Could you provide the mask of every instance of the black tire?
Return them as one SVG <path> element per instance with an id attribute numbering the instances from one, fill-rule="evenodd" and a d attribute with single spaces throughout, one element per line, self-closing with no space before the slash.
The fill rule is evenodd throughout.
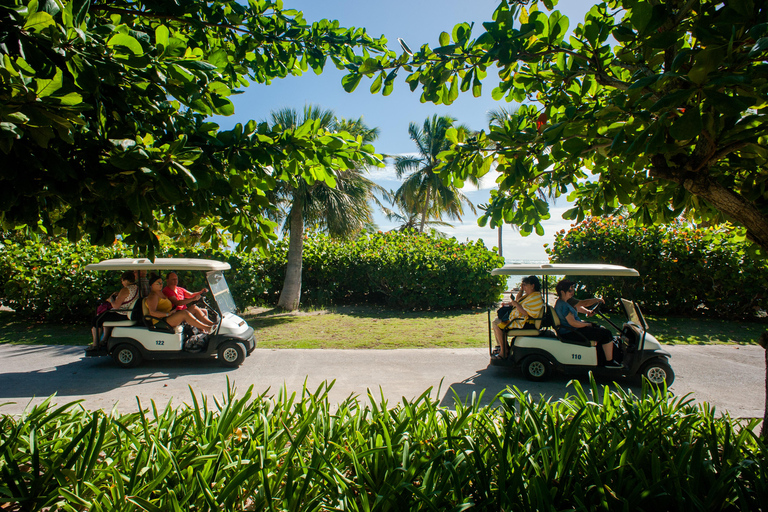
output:
<path id="1" fill-rule="evenodd" d="M 218 347 L 217 357 L 221 364 L 228 367 L 239 367 L 245 359 L 246 355 L 246 350 L 242 344 L 231 340 L 225 342 Z"/>
<path id="2" fill-rule="evenodd" d="M 669 364 L 665 360 L 657 359 L 646 363 L 643 366 L 640 374 L 642 379 L 647 380 L 652 386 L 661 387 L 664 382 L 666 382 L 667 387 L 671 386 L 675 378 L 674 372 Z"/>
<path id="3" fill-rule="evenodd" d="M 123 343 L 117 346 L 112 353 L 112 356 L 117 365 L 123 368 L 132 368 L 138 366 L 142 360 L 142 356 L 138 349 L 131 345 Z"/>
<path id="4" fill-rule="evenodd" d="M 524 375 L 528 380 L 535 381 L 543 381 L 547 380 L 551 372 L 551 362 L 544 357 L 539 355 L 531 355 L 522 360 L 521 368 Z"/>

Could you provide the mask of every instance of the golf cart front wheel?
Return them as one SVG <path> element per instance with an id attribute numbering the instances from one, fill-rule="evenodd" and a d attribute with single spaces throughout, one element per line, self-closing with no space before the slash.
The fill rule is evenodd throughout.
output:
<path id="1" fill-rule="evenodd" d="M 231 367 L 239 367 L 245 359 L 246 355 L 246 351 L 242 344 L 232 341 L 228 341 L 219 346 L 217 355 L 218 359 L 224 366 Z"/>
<path id="2" fill-rule="evenodd" d="M 551 370 L 551 364 L 545 357 L 537 355 L 531 355 L 524 359 L 521 366 L 524 375 L 528 380 L 535 381 L 543 381 L 547 379 Z"/>
<path id="3" fill-rule="evenodd" d="M 132 368 L 138 366 L 141 362 L 141 354 L 136 348 L 128 344 L 121 344 L 115 348 L 112 354 L 114 360 L 121 368 Z"/>
<path id="4" fill-rule="evenodd" d="M 641 371 L 641 377 L 649 382 L 653 386 L 660 387 L 665 383 L 668 388 L 674 382 L 675 376 L 674 372 L 669 364 L 665 361 L 660 360 L 656 360 L 645 364 Z"/>

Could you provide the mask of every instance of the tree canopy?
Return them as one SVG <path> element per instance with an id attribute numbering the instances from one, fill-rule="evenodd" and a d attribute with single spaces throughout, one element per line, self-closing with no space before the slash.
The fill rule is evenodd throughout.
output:
<path id="1" fill-rule="evenodd" d="M 370 38 L 363 29 L 345 28 L 325 19 L 308 26 L 300 12 L 282 9 L 282 1 L 254 0 L 244 4 L 229 0 L 170 2 L 162 0 L 48 0 L 32 1 L 10 0 L 0 5 L 0 144 L 4 166 L 0 179 L 0 220 L 2 228 L 65 234 L 75 240 L 87 233 L 94 243 L 109 243 L 122 234 L 126 242 L 152 253 L 157 244 L 155 233 L 170 225 L 176 229 L 204 225 L 203 241 L 226 230 L 242 248 L 263 247 L 274 234 L 274 225 L 263 213 L 270 205 L 265 195 L 279 180 L 328 180 L 327 167 L 342 169 L 379 161 L 372 147 L 345 132 L 318 135 L 309 125 L 276 132 L 266 123 L 247 122 L 225 132 L 205 118 L 213 114 L 230 115 L 235 111 L 229 97 L 251 82 L 266 83 L 289 74 L 320 73 L 328 61 L 339 68 L 356 69 L 372 55 L 388 64 L 395 55 L 385 49 L 386 40 Z"/>
<path id="2" fill-rule="evenodd" d="M 568 194 L 575 204 L 564 216 L 578 220 L 628 206 L 634 220 L 647 224 L 668 221 L 684 212 L 702 222 L 732 221 L 765 252 L 768 248 L 768 108 L 768 4 L 751 0 L 609 0 L 594 6 L 568 36 L 569 20 L 555 9 L 556 0 L 538 2 L 502 1 L 479 37 L 473 38 L 471 25 L 460 24 L 440 36 L 440 48 L 421 47 L 405 65 L 371 66 L 364 70 L 372 77 L 405 71 L 412 90 L 422 88 L 421 101 L 450 104 L 462 90 L 482 95 L 483 81 L 492 69 L 499 75 L 491 94 L 496 99 L 523 103 L 515 116 L 470 140 L 453 133 L 456 150 L 443 155 L 447 163 L 440 174 L 444 180 L 465 179 L 468 172 L 482 176 L 494 163 L 502 174 L 484 221 L 516 223 L 523 233 L 542 232 L 541 221 L 549 217 L 548 203 L 536 195 L 542 186 L 556 195 Z"/>

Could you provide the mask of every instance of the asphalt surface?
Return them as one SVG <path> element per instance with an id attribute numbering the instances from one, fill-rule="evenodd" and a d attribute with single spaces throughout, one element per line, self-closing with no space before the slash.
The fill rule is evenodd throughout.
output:
<path id="1" fill-rule="evenodd" d="M 391 407 L 403 398 L 416 398 L 431 387 L 431 394 L 447 406 L 452 406 L 454 393 L 463 399 L 475 392 L 486 403 L 508 386 L 557 399 L 573 392 L 569 376 L 559 375 L 545 383 L 533 383 L 524 379 L 518 370 L 489 366 L 488 349 L 315 350 L 258 349 L 237 369 L 224 368 L 214 359 L 145 362 L 135 369 L 121 369 L 108 357 L 84 358 L 82 347 L 14 345 L 0 345 L 0 414 L 16 414 L 54 394 L 54 402 L 60 404 L 78 400 L 88 409 L 116 410 L 122 413 L 137 411 L 139 401 L 144 409 L 153 401 L 160 407 L 192 402 L 190 388 L 199 396 L 220 397 L 226 392 L 228 380 L 235 385 L 240 395 L 252 384 L 255 392 L 274 396 L 284 387 L 290 392 L 300 392 L 305 383 L 313 391 L 325 381 L 336 380 L 328 396 L 336 403 L 351 395 L 365 396 L 368 390 L 377 397 L 384 397 Z M 764 404 L 765 353 L 759 346 L 718 345 L 714 346 L 665 346 L 672 355 L 671 364 L 677 375 L 671 390 L 678 396 L 685 395 L 699 403 L 708 402 L 720 413 L 726 412 L 735 417 L 762 417 Z M 620 381 L 622 387 L 638 390 L 637 380 Z"/>

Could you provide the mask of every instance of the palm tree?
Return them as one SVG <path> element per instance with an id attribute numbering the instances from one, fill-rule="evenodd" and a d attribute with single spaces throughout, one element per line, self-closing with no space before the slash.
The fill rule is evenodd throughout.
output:
<path id="1" fill-rule="evenodd" d="M 435 170 L 440 162 L 437 157 L 439 153 L 450 148 L 451 143 L 446 137 L 447 130 L 453 127 L 454 119 L 448 116 L 434 116 L 430 119 L 426 119 L 421 129 L 414 123 L 410 123 L 408 131 L 410 138 L 417 144 L 418 152 L 417 156 L 396 156 L 395 161 L 395 169 L 398 179 L 407 174 L 405 181 L 394 194 L 400 204 L 404 206 L 406 211 L 419 213 L 421 217 L 419 231 L 422 233 L 429 217 L 442 220 L 443 215 L 461 221 L 461 217 L 464 213 L 463 204 L 467 204 L 473 213 L 477 213 L 474 205 L 454 186 L 445 186 Z M 458 130 L 469 131 L 465 126 L 456 126 Z M 477 178 L 471 177 L 472 183 L 477 184 Z"/>
<path id="2" fill-rule="evenodd" d="M 417 212 L 409 211 L 405 204 L 396 197 L 394 192 L 390 192 L 384 196 L 397 211 L 391 209 L 383 206 L 381 208 L 387 220 L 399 223 L 399 226 L 391 231 L 406 231 L 410 230 L 415 231 L 419 224 L 419 220 L 420 214 Z M 441 238 L 447 238 L 446 234 L 435 229 L 435 227 L 454 227 L 449 223 L 437 220 L 429 220 L 425 223 L 433 232 L 437 236 Z"/>
<path id="3" fill-rule="evenodd" d="M 369 200 L 377 201 L 374 192 L 381 191 L 380 187 L 364 176 L 367 169 L 360 167 L 349 170 L 330 169 L 337 184 L 334 188 L 321 181 L 310 184 L 300 178 L 295 185 L 284 181 L 279 182 L 273 193 L 273 203 L 280 207 L 277 220 L 284 221 L 283 232 L 289 235 L 288 259 L 284 283 L 277 306 L 290 311 L 298 309 L 300 301 L 303 245 L 305 224 L 316 225 L 333 237 L 348 238 L 368 229 L 374 222 Z M 353 135 L 361 136 L 365 144 L 377 139 L 379 129 L 367 127 L 361 118 L 356 120 L 338 120 L 332 110 L 325 110 L 313 105 L 307 105 L 301 114 L 294 109 L 282 109 L 271 114 L 272 124 L 285 130 L 296 129 L 307 121 L 319 121 L 319 128 L 332 132 L 346 131 Z"/>

